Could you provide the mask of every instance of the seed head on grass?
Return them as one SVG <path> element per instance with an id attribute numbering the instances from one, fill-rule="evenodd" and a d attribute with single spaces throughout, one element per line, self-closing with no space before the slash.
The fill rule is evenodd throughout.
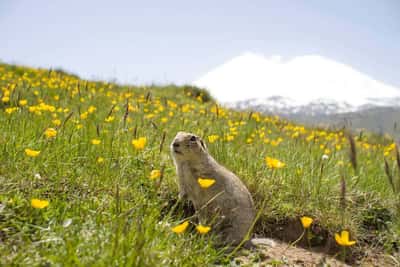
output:
<path id="1" fill-rule="evenodd" d="M 391 186 L 394 193 L 396 193 L 396 188 L 394 184 L 392 173 L 391 173 L 389 165 L 385 157 L 384 161 L 385 169 L 385 173 L 388 178 L 389 183 Z"/>
<path id="2" fill-rule="evenodd" d="M 342 174 L 340 182 L 340 207 L 343 213 L 345 213 L 344 212 L 346 208 L 346 182 L 344 177 Z"/>
<path id="3" fill-rule="evenodd" d="M 395 148 L 396 158 L 396 162 L 399 170 L 400 172 L 400 153 L 398 149 L 398 145 L 396 145 Z"/>
<path id="4" fill-rule="evenodd" d="M 159 152 L 161 153 L 162 151 L 166 136 L 166 132 L 164 131 L 162 136 L 159 148 Z"/>
<path id="5" fill-rule="evenodd" d="M 349 141 L 350 147 L 350 159 L 352 166 L 355 171 L 357 171 L 358 164 L 357 163 L 357 154 L 355 142 L 353 136 L 349 133 L 347 136 Z"/>

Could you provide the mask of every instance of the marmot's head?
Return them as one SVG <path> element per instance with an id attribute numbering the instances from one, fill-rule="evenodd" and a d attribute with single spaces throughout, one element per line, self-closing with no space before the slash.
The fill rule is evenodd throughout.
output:
<path id="1" fill-rule="evenodd" d="M 203 155 L 208 154 L 206 146 L 202 139 L 194 134 L 185 132 L 178 132 L 171 144 L 171 153 L 176 159 L 193 160 L 199 159 Z"/>

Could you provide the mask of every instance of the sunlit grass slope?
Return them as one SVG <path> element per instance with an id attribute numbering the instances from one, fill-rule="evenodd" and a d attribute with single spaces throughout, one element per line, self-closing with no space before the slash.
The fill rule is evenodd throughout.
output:
<path id="1" fill-rule="evenodd" d="M 349 142 L 344 132 L 311 129 L 282 120 L 277 117 L 266 117 L 257 113 L 237 112 L 219 107 L 204 92 L 188 87 L 164 86 L 134 87 L 102 82 L 85 81 L 63 72 L 20 67 L 1 64 L 0 72 L 0 265 L 18 264 L 29 266 L 48 263 L 59 265 L 90 266 L 202 266 L 225 262 L 223 254 L 214 248 L 208 238 L 211 234 L 200 235 L 194 228 L 198 223 L 195 218 L 191 220 L 191 226 L 180 235 L 170 230 L 185 219 L 180 207 L 171 211 L 178 194 L 175 173 L 168 146 L 177 131 L 183 130 L 195 133 L 203 137 L 211 154 L 221 163 L 239 175 L 251 191 L 258 208 L 262 208 L 260 220 L 255 231 L 269 233 L 275 222 L 294 220 L 306 215 L 314 219 L 313 224 L 328 231 L 329 235 L 323 241 L 342 229 L 348 229 L 356 242 L 355 249 L 360 251 L 371 243 L 390 252 L 391 244 L 399 233 L 398 209 L 399 171 L 396 162 L 396 147 L 394 141 L 372 139 L 365 135 L 354 137 L 357 156 L 351 165 Z M 384 169 L 385 158 L 387 162 L 388 179 Z M 318 230 L 312 239 L 318 240 Z"/>

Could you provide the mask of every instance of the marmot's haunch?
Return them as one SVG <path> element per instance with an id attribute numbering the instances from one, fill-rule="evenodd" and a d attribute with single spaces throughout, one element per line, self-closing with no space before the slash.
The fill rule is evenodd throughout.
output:
<path id="1" fill-rule="evenodd" d="M 234 245 L 240 243 L 247 233 L 251 226 L 255 217 L 255 211 L 252 198 L 247 188 L 237 176 L 215 161 L 213 157 L 209 154 L 203 141 L 197 136 L 193 134 L 184 132 L 178 132 L 171 145 L 171 151 L 177 172 L 180 192 L 180 198 L 188 198 L 193 204 L 196 212 L 198 212 L 201 223 L 210 225 L 214 231 L 220 238 L 220 243 Z M 199 177 L 216 180 L 214 184 L 207 188 L 202 188 L 198 182 Z"/>

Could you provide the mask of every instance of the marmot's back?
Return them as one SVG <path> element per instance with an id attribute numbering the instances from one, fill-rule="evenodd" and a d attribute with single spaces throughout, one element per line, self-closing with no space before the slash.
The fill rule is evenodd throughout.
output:
<path id="1" fill-rule="evenodd" d="M 210 156 L 204 143 L 199 137 L 190 133 L 178 132 L 171 145 L 171 151 L 176 167 L 180 191 L 180 197 L 186 197 L 192 201 L 197 212 L 199 212 L 202 223 L 212 223 L 212 227 L 216 233 L 220 235 L 222 242 L 236 244 L 242 241 L 249 230 L 255 217 L 255 212 L 252 198 L 246 187 L 236 175 L 219 164 Z M 198 182 L 199 178 L 213 179 L 216 182 L 211 186 L 207 188 L 202 188 Z"/>

